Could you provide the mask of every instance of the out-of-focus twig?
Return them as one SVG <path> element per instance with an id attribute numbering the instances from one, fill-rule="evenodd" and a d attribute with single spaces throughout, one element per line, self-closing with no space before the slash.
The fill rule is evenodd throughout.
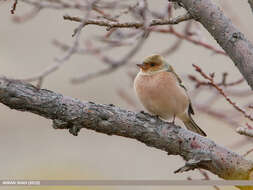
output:
<path id="1" fill-rule="evenodd" d="M 198 169 L 198 170 L 200 173 L 204 178 L 204 180 L 210 180 L 210 178 L 207 172 L 201 169 Z M 217 186 L 215 185 L 211 186 L 216 190 L 220 190 L 221 189 Z"/>
<path id="2" fill-rule="evenodd" d="M 125 56 L 118 61 L 112 60 L 108 57 L 104 56 L 102 56 L 103 60 L 107 62 L 107 65 L 109 62 L 109 67 L 105 69 L 100 70 L 93 73 L 85 74 L 84 75 L 72 78 L 72 83 L 76 84 L 85 82 L 86 81 L 99 76 L 110 73 L 114 71 L 118 68 L 126 64 L 140 49 L 144 43 L 146 39 L 145 35 L 146 35 L 147 32 L 144 31 L 140 39 L 137 43 L 135 47 L 130 50 Z M 100 56 L 101 58 L 101 55 Z"/>
<path id="3" fill-rule="evenodd" d="M 230 117 L 231 116 L 227 115 L 222 111 L 218 111 L 213 109 L 206 105 L 203 105 L 195 104 L 194 107 L 203 113 L 208 114 L 208 116 L 210 116 L 216 119 L 218 119 L 225 123 L 227 123 L 230 127 L 234 127 L 233 128 L 238 126 L 239 124 L 240 123 Z"/>
<path id="4" fill-rule="evenodd" d="M 41 87 L 43 79 L 47 76 L 53 72 L 54 72 L 60 68 L 77 50 L 79 45 L 79 41 L 81 33 L 81 26 L 79 31 L 78 29 L 77 35 L 76 33 L 75 39 L 73 44 L 67 51 L 66 55 L 62 58 L 56 58 L 55 61 L 56 63 L 50 66 L 43 71 L 31 77 L 29 77 L 21 79 L 21 80 L 29 82 L 35 81 L 37 80 L 40 87 Z"/>
<path id="5" fill-rule="evenodd" d="M 223 55 L 227 56 L 227 55 L 224 51 L 220 50 L 213 46 L 202 41 L 198 40 L 195 39 L 188 35 L 182 34 L 176 31 L 171 27 L 169 29 L 157 28 L 153 27 L 152 29 L 151 27 L 151 30 L 157 32 L 162 33 L 171 34 L 177 37 L 178 38 L 183 39 L 197 45 L 201 46 L 214 52 L 214 53 Z"/>
<path id="6" fill-rule="evenodd" d="M 167 56 L 173 53 L 179 48 L 183 41 L 183 40 L 179 38 L 173 43 L 175 44 L 173 44 L 167 49 L 160 53 L 162 55 L 166 57 Z"/>
<path id="7" fill-rule="evenodd" d="M 33 18 L 37 15 L 38 15 L 41 10 L 41 8 L 39 7 L 34 7 L 33 9 L 28 12 L 27 11 L 24 15 L 20 16 L 14 15 L 12 18 L 13 21 L 17 23 L 22 23 L 27 21 Z"/>
<path id="8" fill-rule="evenodd" d="M 253 148 L 251 148 L 251 149 L 244 153 L 243 155 L 244 157 L 248 155 L 252 152 L 253 152 Z"/>

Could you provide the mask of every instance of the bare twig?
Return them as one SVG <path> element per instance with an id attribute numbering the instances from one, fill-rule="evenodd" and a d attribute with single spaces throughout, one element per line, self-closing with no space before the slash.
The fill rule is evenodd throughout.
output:
<path id="1" fill-rule="evenodd" d="M 236 132 L 242 135 L 247 135 L 245 136 L 253 137 L 253 129 L 251 129 L 243 127 L 240 127 L 236 129 Z"/>
<path id="2" fill-rule="evenodd" d="M 201 175 L 203 175 L 205 181 L 206 180 L 210 180 L 210 178 L 207 172 L 201 169 L 198 169 Z M 220 190 L 221 189 L 217 186 L 215 185 L 212 187 L 216 190 Z"/>
<path id="3" fill-rule="evenodd" d="M 119 65 L 118 66 L 116 65 L 112 65 L 108 67 L 109 68 L 102 69 L 98 71 L 91 73 L 85 74 L 77 77 L 73 77 L 71 80 L 72 83 L 74 84 L 78 84 L 83 83 L 89 80 L 99 77 L 104 75 L 109 74 L 115 71 Z"/>
<path id="4" fill-rule="evenodd" d="M 253 153 L 253 148 L 251 148 L 251 149 L 244 153 L 243 156 L 245 157 L 251 153 L 252 151 Z"/>
<path id="5" fill-rule="evenodd" d="M 174 42 L 175 43 L 171 45 L 173 46 L 171 46 L 167 49 L 160 53 L 162 55 L 166 57 L 167 56 L 173 53 L 179 48 L 183 41 L 181 38 L 179 38 Z"/>
<path id="6" fill-rule="evenodd" d="M 171 34 L 177 37 L 178 38 L 188 41 L 192 43 L 203 47 L 212 51 L 217 54 L 226 55 L 227 57 L 227 55 L 224 51 L 220 50 L 213 46 L 202 41 L 198 40 L 195 39 L 188 35 L 182 34 L 176 31 L 171 27 L 168 29 L 156 28 L 152 27 L 154 28 L 151 28 L 151 30 L 157 32 L 162 33 Z"/>
<path id="7" fill-rule="evenodd" d="M 253 121 L 253 119 L 250 114 L 246 113 L 245 110 L 244 110 L 237 105 L 236 104 L 236 103 L 232 101 L 218 85 L 214 83 L 213 78 L 214 77 L 209 76 L 203 72 L 201 68 L 198 66 L 193 64 L 194 68 L 195 66 L 196 71 L 200 73 L 202 77 L 203 77 L 208 80 L 210 85 L 214 87 L 226 100 L 228 103 L 232 105 L 235 109 L 243 114 L 245 118 L 249 119 L 249 120 Z"/>
<path id="8" fill-rule="evenodd" d="M 225 112 L 221 111 L 219 111 L 212 109 L 208 106 L 204 105 L 195 104 L 195 106 L 194 107 L 200 111 L 206 114 L 208 114 L 208 116 L 210 116 L 216 119 L 222 120 L 221 121 L 226 123 L 229 124 L 230 127 L 234 127 L 233 128 L 238 126 L 239 125 L 239 121 L 238 123 L 234 118 L 232 119 L 229 114 L 225 114 Z"/>
<path id="9" fill-rule="evenodd" d="M 41 10 L 41 8 L 39 7 L 34 7 L 30 12 L 26 12 L 24 15 L 20 16 L 14 15 L 12 18 L 14 22 L 18 23 L 22 23 L 27 21 L 33 18 L 37 15 L 38 15 Z"/>
<path id="10" fill-rule="evenodd" d="M 100 70 L 96 72 L 88 74 L 85 74 L 81 76 L 76 77 L 72 79 L 72 83 L 76 84 L 85 82 L 86 81 L 90 79 L 110 73 L 114 71 L 120 67 L 128 63 L 128 62 L 140 49 L 144 43 L 146 39 L 145 37 L 147 32 L 145 32 L 145 30 L 140 39 L 137 43 L 135 47 L 130 50 L 121 60 L 117 61 L 111 60 L 111 59 L 107 57 L 102 55 L 99 56 L 103 58 L 102 59 L 108 63 L 109 63 L 109 67 L 105 69 Z"/>
<path id="11" fill-rule="evenodd" d="M 18 0 L 14 0 L 14 2 L 12 6 L 11 13 L 12 14 L 14 14 L 18 3 Z"/>
<path id="12" fill-rule="evenodd" d="M 108 31 L 109 30 L 112 28 L 140 28 L 144 26 L 144 23 L 142 22 L 113 22 L 102 20 L 96 20 L 88 19 L 90 20 L 85 20 L 85 25 L 94 25 L 107 27 Z M 184 14 L 186 15 L 179 16 L 175 18 L 166 20 L 154 19 L 150 21 L 149 20 L 150 26 L 162 25 L 177 24 L 181 22 L 186 21 L 191 19 L 191 16 L 188 14 Z M 84 20 L 78 17 L 74 17 L 67 15 L 66 14 L 63 18 L 66 20 L 68 20 L 77 22 L 81 22 Z"/>
<path id="13" fill-rule="evenodd" d="M 235 81 L 227 83 L 226 77 L 228 76 L 223 74 L 223 78 L 222 78 L 221 82 L 217 83 L 214 83 L 218 86 L 222 86 L 226 87 L 231 86 L 235 86 L 239 84 L 240 84 L 245 81 L 242 77 L 242 79 L 239 79 Z M 191 81 L 195 82 L 195 87 L 198 88 L 202 86 L 211 86 L 209 82 L 203 81 L 202 81 L 195 76 L 193 75 L 188 75 L 188 77 Z"/>
<path id="14" fill-rule="evenodd" d="M 81 33 L 81 30 L 82 26 L 80 24 L 79 28 L 81 28 L 76 33 L 75 39 L 73 44 L 72 47 L 69 48 L 66 55 L 62 58 L 61 59 L 57 58 L 55 60 L 56 63 L 51 66 L 50 66 L 43 71 L 38 74 L 34 76 L 22 79 L 24 81 L 30 82 L 35 81 L 39 81 L 38 85 L 41 87 L 43 79 L 47 76 L 53 72 L 54 72 L 60 68 L 77 50 L 78 49 L 79 41 Z"/>
<path id="15" fill-rule="evenodd" d="M 172 0 L 175 2 L 179 3 L 188 11 L 185 15 L 174 18 L 171 18 L 172 10 L 170 5 L 166 6 L 167 12 L 158 14 L 154 11 L 150 11 L 146 5 L 141 8 L 140 5 L 143 1 L 145 5 L 145 0 L 141 0 L 137 3 L 133 5 L 125 1 L 114 1 L 110 2 L 98 1 L 65 1 L 59 0 L 55 1 L 49 0 L 42 1 L 28 0 L 19 0 L 32 6 L 39 10 L 47 8 L 50 9 L 75 9 L 83 12 L 90 11 L 97 14 L 105 20 L 98 20 L 96 16 L 89 18 L 82 18 L 69 16 L 65 16 L 64 18 L 72 21 L 81 22 L 85 25 L 90 24 L 107 27 L 107 29 L 123 27 L 138 28 L 146 29 L 144 26 L 148 23 L 150 29 L 155 26 L 162 25 L 171 25 L 179 23 L 186 20 L 193 19 L 201 23 L 209 32 L 226 52 L 226 53 L 200 40 L 197 40 L 191 37 L 182 35 L 171 28 L 169 31 L 166 29 L 156 29 L 160 32 L 167 32 L 181 38 L 211 50 L 215 53 L 226 55 L 226 54 L 234 61 L 235 65 L 240 71 L 250 86 L 253 88 L 253 65 L 251 64 L 253 61 L 253 46 L 235 26 L 231 22 L 215 4 L 210 0 L 202 0 L 197 3 L 193 0 Z M 118 18 L 125 13 L 130 15 L 136 20 L 140 20 L 137 22 L 122 22 L 118 21 Z M 109 14 L 109 10 L 111 11 L 115 9 L 119 9 L 117 15 L 113 17 L 113 13 Z M 152 18 L 143 20 L 142 15 L 150 14 Z M 252 4 L 252 0 L 248 0 L 251 6 Z M 39 13 L 34 11 L 31 15 Z M 143 10 L 145 10 L 145 14 L 143 14 Z M 159 19 L 153 19 L 155 18 L 161 18 Z M 27 15 L 31 18 L 32 16 Z"/>

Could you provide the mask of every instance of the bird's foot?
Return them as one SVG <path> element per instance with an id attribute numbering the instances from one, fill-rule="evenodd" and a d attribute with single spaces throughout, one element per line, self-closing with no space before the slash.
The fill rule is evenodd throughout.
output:
<path id="1" fill-rule="evenodd" d="M 159 115 L 154 115 L 152 116 L 156 119 L 159 119 L 160 118 Z"/>
<path id="2" fill-rule="evenodd" d="M 160 119 L 160 116 L 158 115 L 153 115 L 149 113 L 142 110 L 139 112 L 144 115 L 150 116 L 156 119 Z"/>
<path id="3" fill-rule="evenodd" d="M 141 109 L 140 113 L 147 116 L 153 116 L 149 114 L 149 113 L 142 110 Z"/>
<path id="4" fill-rule="evenodd" d="M 145 114 L 146 114 L 145 111 L 141 110 L 140 113 Z"/>
<path id="5" fill-rule="evenodd" d="M 173 115 L 173 119 L 171 123 L 174 125 L 175 123 L 175 115 Z"/>

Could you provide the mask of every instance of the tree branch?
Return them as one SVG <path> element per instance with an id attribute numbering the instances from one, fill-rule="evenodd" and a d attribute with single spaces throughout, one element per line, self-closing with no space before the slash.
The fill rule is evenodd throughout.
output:
<path id="1" fill-rule="evenodd" d="M 137 113 L 121 109 L 113 105 L 108 105 L 96 104 L 92 102 L 84 102 L 44 89 L 39 89 L 30 84 L 1 77 L 0 80 L 0 102 L 13 109 L 30 112 L 41 116 L 53 120 L 53 127 L 57 129 L 68 129 L 73 135 L 77 135 L 80 129 L 84 128 L 110 135 L 115 135 L 122 136 L 134 139 L 144 143 L 148 146 L 166 151 L 170 155 L 180 155 L 187 161 L 185 165 L 175 172 L 187 171 L 196 168 L 202 168 L 208 170 L 217 175 L 225 179 L 249 179 L 250 174 L 253 169 L 253 162 L 247 160 L 243 157 L 231 151 L 216 144 L 212 141 L 197 134 L 170 123 L 165 122 L 144 112 Z"/>
<path id="2" fill-rule="evenodd" d="M 239 70 L 246 80 L 253 90 L 253 46 L 244 36 L 232 23 L 227 17 L 225 17 L 221 9 L 214 5 L 211 0 L 197 0 L 197 4 L 195 0 L 175 0 L 178 2 L 182 3 L 185 8 L 194 19 L 198 21 L 205 27 L 218 43 L 226 52 L 233 61 L 235 65 Z"/>
<path id="3" fill-rule="evenodd" d="M 252 12 L 253 14 L 253 0 L 248 0 L 248 2 L 250 6 Z"/>
<path id="4" fill-rule="evenodd" d="M 144 27 L 144 23 L 142 22 L 112 22 L 104 20 L 96 20 L 94 19 L 84 20 L 78 17 L 74 17 L 67 15 L 66 15 L 62 17 L 66 20 L 68 20 L 78 22 L 85 22 L 85 25 L 95 25 L 107 27 L 109 31 L 112 28 L 139 28 Z M 169 20 L 154 19 L 150 21 L 150 26 L 163 25 L 173 24 L 177 24 L 181 22 L 186 21 L 191 19 L 191 16 L 188 14 L 184 14 L 186 15 L 179 16 L 175 18 L 167 19 Z"/>
<path id="5" fill-rule="evenodd" d="M 242 135 L 249 136 L 249 137 L 253 137 L 253 129 L 251 129 L 243 127 L 240 127 L 236 129 L 236 132 Z"/>

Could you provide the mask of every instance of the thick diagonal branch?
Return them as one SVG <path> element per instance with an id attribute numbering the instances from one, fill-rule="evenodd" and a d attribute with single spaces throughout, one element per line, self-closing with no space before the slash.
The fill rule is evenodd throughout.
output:
<path id="1" fill-rule="evenodd" d="M 85 128 L 109 135 L 115 135 L 122 136 L 134 139 L 144 143 L 148 146 L 166 151 L 170 155 L 180 155 L 187 161 L 185 166 L 176 171 L 178 172 L 187 171 L 191 169 L 198 168 L 206 169 L 219 176 L 225 179 L 248 179 L 251 171 L 253 170 L 253 162 L 246 160 L 241 156 L 231 151 L 216 144 L 212 141 L 197 134 L 170 123 L 167 123 L 157 118 L 145 113 L 137 113 L 125 110 L 112 105 L 107 105 L 97 104 L 90 102 L 85 102 L 62 95 L 48 90 L 36 88 L 30 84 L 14 80 L 4 78 L 0 78 L 0 102 L 13 109 L 35 113 L 43 117 L 53 120 L 54 128 L 67 129 L 75 136 L 81 128 Z"/>
<path id="2" fill-rule="evenodd" d="M 233 61 L 235 65 L 239 70 L 247 81 L 253 90 L 253 45 L 245 37 L 232 23 L 223 13 L 222 10 L 212 3 L 214 2 L 210 0 L 172 0 L 177 1 L 182 3 L 183 5 L 194 19 L 200 22 L 209 32 L 219 44 L 226 52 Z"/>

